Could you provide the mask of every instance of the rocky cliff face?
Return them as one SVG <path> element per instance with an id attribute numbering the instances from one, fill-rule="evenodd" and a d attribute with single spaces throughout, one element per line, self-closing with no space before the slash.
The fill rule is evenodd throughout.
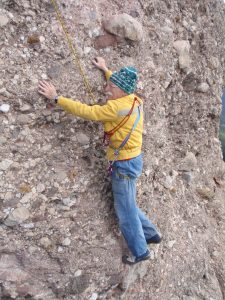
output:
<path id="1" fill-rule="evenodd" d="M 0 68 L 1 72 L 0 85 L 0 218 L 1 222 L 0 263 L 0 299 L 42 299 L 46 300 L 65 299 L 82 299 L 203 300 L 225 300 L 225 212 L 224 199 L 225 169 L 218 136 L 222 89 L 225 85 L 224 68 L 225 7 L 223 1 L 173 1 L 169 0 L 135 1 L 61 1 L 60 10 L 63 15 L 72 39 L 76 43 L 82 65 L 90 81 L 96 99 L 104 100 L 102 89 L 104 77 L 89 63 L 94 56 L 104 56 L 113 71 L 125 65 L 133 65 L 138 68 L 140 76 L 138 91 L 145 103 L 144 170 L 138 184 L 138 202 L 158 227 L 164 238 L 160 246 L 151 247 L 152 260 L 132 267 L 124 267 L 121 262 L 121 254 L 126 250 L 115 218 L 109 180 L 106 175 L 105 151 L 102 146 L 102 128 L 101 124 L 78 119 L 49 104 L 36 92 L 39 79 L 52 80 L 60 93 L 88 104 L 92 103 L 83 83 L 78 67 L 74 63 L 64 35 L 50 1 L 18 0 L 2 0 L 0 6 Z"/>

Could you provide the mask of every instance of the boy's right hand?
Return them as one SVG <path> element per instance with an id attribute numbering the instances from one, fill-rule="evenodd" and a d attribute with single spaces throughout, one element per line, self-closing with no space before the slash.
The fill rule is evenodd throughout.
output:
<path id="1" fill-rule="evenodd" d="M 96 57 L 96 59 L 95 57 L 93 61 L 92 59 L 92 63 L 98 68 L 105 72 L 108 70 L 108 69 L 105 62 L 104 58 L 100 57 Z"/>
<path id="2" fill-rule="evenodd" d="M 43 95 L 50 100 L 53 100 L 57 95 L 56 89 L 52 83 L 45 81 L 40 81 L 39 84 L 39 90 L 38 92 Z"/>

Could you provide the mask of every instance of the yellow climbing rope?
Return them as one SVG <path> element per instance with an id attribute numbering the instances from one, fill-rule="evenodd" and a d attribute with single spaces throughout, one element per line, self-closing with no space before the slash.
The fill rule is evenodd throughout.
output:
<path id="1" fill-rule="evenodd" d="M 55 10 L 57 18 L 59 22 L 60 23 L 67 40 L 68 44 L 69 47 L 73 56 L 73 61 L 76 67 L 77 66 L 79 68 L 81 76 L 83 77 L 83 81 L 86 88 L 91 98 L 94 102 L 95 103 L 96 101 L 89 83 L 88 79 L 85 74 L 81 65 L 76 45 L 73 45 L 69 34 L 62 17 L 57 4 L 56 1 L 57 0 L 51 0 L 53 6 Z"/>

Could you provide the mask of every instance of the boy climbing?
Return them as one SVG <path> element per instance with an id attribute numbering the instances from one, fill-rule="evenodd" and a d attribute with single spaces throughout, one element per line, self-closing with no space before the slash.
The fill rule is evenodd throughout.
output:
<path id="1" fill-rule="evenodd" d="M 141 211 L 136 202 L 136 180 L 141 175 L 143 162 L 141 150 L 142 144 L 143 118 L 143 104 L 141 99 L 134 94 L 137 83 L 137 72 L 135 68 L 131 67 L 124 67 L 120 71 L 112 73 L 107 67 L 105 61 L 101 56 L 92 61 L 95 66 L 104 72 L 107 80 L 107 84 L 105 88 L 105 93 L 108 101 L 104 106 L 96 105 L 90 106 L 74 100 L 58 96 L 55 88 L 52 84 L 45 81 L 40 82 L 39 87 L 39 92 L 47 98 L 54 101 L 65 110 L 79 117 L 90 120 L 103 122 L 104 126 L 104 142 L 108 145 L 107 152 L 107 157 L 110 163 L 109 170 L 112 180 L 112 186 L 114 201 L 114 206 L 119 222 L 120 229 L 132 254 L 131 256 L 124 255 L 122 258 L 123 263 L 131 265 L 150 258 L 150 252 L 146 244 L 155 243 L 160 243 L 161 238 L 156 228 L 143 212 Z"/>

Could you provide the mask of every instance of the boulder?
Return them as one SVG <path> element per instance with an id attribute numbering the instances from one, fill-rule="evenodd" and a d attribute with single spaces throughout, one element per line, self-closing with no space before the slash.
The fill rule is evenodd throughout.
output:
<path id="1" fill-rule="evenodd" d="M 103 25 L 105 30 L 115 35 L 120 37 L 129 39 L 133 41 L 141 41 L 143 37 L 143 29 L 141 23 L 129 15 L 125 13 L 117 15 L 114 16 L 109 20 L 104 21 Z"/>

